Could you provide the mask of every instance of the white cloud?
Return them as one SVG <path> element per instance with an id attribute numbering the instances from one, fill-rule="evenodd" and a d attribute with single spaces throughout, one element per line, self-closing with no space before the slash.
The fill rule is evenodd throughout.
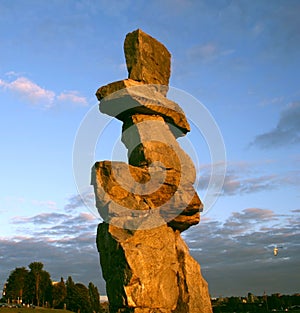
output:
<path id="1" fill-rule="evenodd" d="M 88 106 L 88 103 L 85 97 L 78 95 L 80 94 L 76 91 L 71 91 L 67 92 L 64 92 L 57 96 L 57 100 L 67 102 L 73 103 L 73 104 L 81 106 Z"/>
<path id="2" fill-rule="evenodd" d="M 8 90 L 22 99 L 31 105 L 37 107 L 44 109 L 49 109 L 56 106 L 60 102 L 66 102 L 67 104 L 79 106 L 87 106 L 88 104 L 86 98 L 82 96 L 76 91 L 67 91 L 63 92 L 58 95 L 53 91 L 42 87 L 37 84 L 26 77 L 22 76 L 23 77 L 19 77 L 12 81 L 8 81 L 0 79 L 0 86 L 4 90 Z M 17 76 L 17 73 L 11 72 L 6 74 L 9 76 Z"/>
<path id="3" fill-rule="evenodd" d="M 29 102 L 34 105 L 41 105 L 45 108 L 49 108 L 53 106 L 53 104 L 55 97 L 55 93 L 52 91 L 43 88 L 31 81 L 25 77 L 18 77 L 17 79 L 11 82 L 8 82 L 1 80 L 0 85 L 6 89 L 10 90 Z"/>

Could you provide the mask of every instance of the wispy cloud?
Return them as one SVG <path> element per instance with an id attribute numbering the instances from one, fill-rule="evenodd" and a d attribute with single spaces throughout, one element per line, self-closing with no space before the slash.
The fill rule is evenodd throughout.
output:
<path id="1" fill-rule="evenodd" d="M 300 101 L 294 102 L 289 105 L 281 112 L 279 120 L 276 126 L 271 130 L 255 137 L 253 141 L 250 145 L 258 146 L 258 147 L 263 149 L 272 148 L 280 148 L 284 146 L 289 146 L 294 145 L 300 143 Z"/>
<path id="2" fill-rule="evenodd" d="M 261 191 L 269 189 L 273 189 L 277 187 L 277 177 L 274 175 L 266 175 L 254 177 L 242 177 L 236 174 L 228 174 L 225 178 L 223 189 L 223 195 L 233 195 L 239 193 L 239 194 L 252 193 Z"/>
<path id="3" fill-rule="evenodd" d="M 82 96 L 79 95 L 78 91 L 67 91 L 69 92 L 64 92 L 57 96 L 57 100 L 71 103 L 81 106 L 88 106 L 88 103 L 86 98 Z"/>
<path id="4" fill-rule="evenodd" d="M 214 58 L 216 55 L 218 50 L 216 44 L 212 43 L 205 43 L 207 44 L 199 45 L 195 46 L 188 51 L 189 56 L 190 56 L 193 58 L 198 57 L 201 59 L 208 60 Z"/>
<path id="5" fill-rule="evenodd" d="M 233 236 L 243 234 L 247 234 L 250 230 L 250 233 L 254 231 L 256 227 L 262 224 L 267 224 L 274 221 L 278 220 L 278 219 L 273 211 L 268 209 L 252 208 L 243 209 L 242 212 L 233 212 L 231 216 L 227 219 L 223 225 L 223 234 L 227 229 L 228 235 Z"/>
<path id="6" fill-rule="evenodd" d="M 256 22 L 256 23 L 252 29 L 252 33 L 256 36 L 258 36 L 264 31 L 265 27 L 265 25 L 260 21 L 258 22 Z"/>
<path id="7" fill-rule="evenodd" d="M 222 189 L 221 195 L 225 196 L 242 195 L 269 190 L 273 190 L 285 187 L 297 187 L 300 183 L 300 172 L 298 169 L 282 171 L 283 172 L 277 173 L 265 174 L 268 164 L 273 165 L 274 161 L 270 160 L 266 160 L 260 164 L 255 164 L 244 162 L 234 162 L 227 165 L 228 170 L 225 176 L 224 183 Z M 203 190 L 207 189 L 211 176 L 211 167 L 210 166 L 204 166 L 200 169 L 200 173 L 197 184 L 198 189 Z M 262 164 L 264 167 L 263 171 L 259 170 Z"/>
<path id="8" fill-rule="evenodd" d="M 71 275 L 74 280 L 87 284 L 90 280 L 99 286 L 101 292 L 105 294 L 105 284 L 102 277 L 99 261 L 99 257 L 96 246 L 96 239 L 97 225 L 99 221 L 94 215 L 87 210 L 80 197 L 76 195 L 72 195 L 67 200 L 67 204 L 64 208 L 60 209 L 56 207 L 56 203 L 52 201 L 33 201 L 34 204 L 38 204 L 48 211 L 31 216 L 16 216 L 10 221 L 11 225 L 16 227 L 14 236 L 4 238 L 0 238 L 0 260 L 1 264 L 0 273 L 0 283 L 3 285 L 9 274 L 16 267 L 25 266 L 29 265 L 32 261 L 40 261 L 44 263 L 46 270 L 50 272 L 53 280 L 59 280 L 62 275 L 65 279 Z M 54 207 L 56 211 L 48 212 L 49 205 Z"/>
<path id="9" fill-rule="evenodd" d="M 0 87 L 2 87 L 2 90 L 7 90 L 11 92 L 22 100 L 28 103 L 32 106 L 44 109 L 50 109 L 62 103 L 66 103 L 70 105 L 83 106 L 87 106 L 88 104 L 87 99 L 79 94 L 79 92 L 75 91 L 67 91 L 63 92 L 58 95 L 53 91 L 40 86 L 36 83 L 26 77 L 22 76 L 11 81 L 0 79 Z M 11 77 L 17 75 L 14 71 L 6 74 Z"/>
<path id="10" fill-rule="evenodd" d="M 20 216 L 14 217 L 12 223 L 15 224 L 21 224 L 30 223 L 40 225 L 47 224 L 51 224 L 55 223 L 55 224 L 59 223 L 63 220 L 66 220 L 68 217 L 68 215 L 61 213 L 42 213 L 31 217 L 27 217 Z"/>
<path id="11" fill-rule="evenodd" d="M 84 208 L 87 210 L 88 207 L 93 207 L 94 204 L 95 206 L 95 196 L 93 192 L 86 192 L 79 195 L 80 194 L 73 195 L 69 197 L 67 203 L 64 208 L 65 211 L 67 212 L 71 212 L 78 209 L 79 208 Z"/>
<path id="12" fill-rule="evenodd" d="M 297 271 L 300 261 L 299 228 L 300 214 L 299 210 L 287 211 L 284 216 L 276 214 L 273 210 L 258 208 L 246 208 L 240 211 L 234 211 L 225 221 L 220 221 L 207 217 L 202 219 L 199 225 L 191 228 L 183 234 L 194 258 L 200 263 L 204 277 L 208 280 L 211 295 L 234 295 L 229 287 L 234 285 L 233 290 L 239 290 L 240 295 L 245 295 L 250 291 L 260 296 L 268 285 L 267 293 L 292 293 L 298 291 L 299 271 Z M 35 221 L 40 223 L 29 233 L 19 233 L 14 238 L 6 239 L 0 239 L 1 258 L 0 280 L 5 281 L 11 270 L 18 266 L 25 266 L 36 259 L 45 264 L 45 269 L 51 273 L 54 280 L 59 280 L 62 275 L 65 279 L 70 275 L 77 281 L 85 283 L 92 281 L 100 287 L 101 292 L 105 293 L 105 284 L 101 276 L 101 270 L 99 264 L 99 257 L 95 242 L 98 221 L 88 212 L 83 212 L 73 215 L 67 213 L 57 214 L 40 214 L 31 218 L 23 219 L 23 223 L 28 225 Z M 283 247 L 277 257 L 273 256 L 272 248 L 276 245 Z M 50 219 L 56 223 L 50 224 Z"/>
<path id="13" fill-rule="evenodd" d="M 57 210 L 57 203 L 55 201 L 49 200 L 44 201 L 38 200 L 32 200 L 32 204 L 36 206 L 42 207 L 55 211 L 53 210 Z"/>
<path id="14" fill-rule="evenodd" d="M 284 97 L 282 96 L 277 96 L 279 97 L 274 97 L 270 99 L 265 99 L 259 104 L 262 106 L 273 105 L 280 104 L 284 101 Z"/>
<path id="15" fill-rule="evenodd" d="M 11 225 L 18 225 L 16 232 L 18 234 L 20 233 L 25 234 L 30 237 L 48 240 L 48 238 L 54 238 L 58 242 L 62 239 L 76 239 L 78 236 L 83 237 L 95 232 L 95 225 L 101 221 L 88 211 L 80 197 L 75 195 L 75 196 L 70 197 L 69 202 L 64 208 L 63 210 L 52 212 L 45 212 L 32 216 L 16 216 L 11 219 Z"/>
<path id="16" fill-rule="evenodd" d="M 27 266 L 34 261 L 40 261 L 44 264 L 45 268 L 51 275 L 52 280 L 59 281 L 62 276 L 66 280 L 68 276 L 72 276 L 75 282 L 81 282 L 87 285 L 91 281 L 100 287 L 100 293 L 105 294 L 105 284 L 102 278 L 100 263 L 95 240 L 95 235 L 82 238 L 76 238 L 67 240 L 61 239 L 61 241 L 53 240 L 47 240 L 38 238 L 28 237 L 18 238 L 18 240 L 12 240 L 0 239 L 1 255 L 6 257 L 1 258 L 0 281 L 2 286 L 12 270 L 16 267 Z"/>
<path id="17" fill-rule="evenodd" d="M 240 296 L 250 291 L 260 296 L 265 291 L 270 294 L 275 292 L 290 293 L 297 292 L 300 275 L 296 269 L 300 260 L 299 230 L 299 212 L 291 211 L 284 217 L 278 215 L 270 209 L 248 208 L 238 212 L 234 212 L 223 222 L 212 219 L 205 219 L 197 226 L 192 228 L 187 232 L 183 234 L 191 250 L 191 254 L 197 259 L 202 267 L 202 273 L 208 281 L 211 294 L 216 295 L 233 295 L 234 290 L 240 290 Z M 282 247 L 277 257 L 272 254 L 275 244 Z M 291 219 L 298 221 L 298 223 L 291 223 Z"/>
<path id="18" fill-rule="evenodd" d="M 215 60 L 215 59 L 223 56 L 227 56 L 232 54 L 236 51 L 233 49 L 220 49 L 220 48 L 216 43 L 212 42 L 207 42 L 207 43 L 196 45 L 191 48 L 187 51 L 188 57 L 194 60 L 196 59 L 197 60 L 201 62 L 207 62 Z"/>

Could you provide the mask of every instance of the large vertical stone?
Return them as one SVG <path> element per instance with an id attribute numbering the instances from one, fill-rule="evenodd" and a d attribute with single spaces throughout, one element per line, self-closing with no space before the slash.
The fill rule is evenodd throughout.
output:
<path id="1" fill-rule="evenodd" d="M 171 55 L 164 45 L 152 37 L 142 31 L 139 29 L 128 34 L 127 35 L 124 44 L 124 49 L 129 78 L 137 81 L 141 81 L 147 84 L 153 84 L 168 85 L 169 83 L 171 62 Z"/>
<path id="2" fill-rule="evenodd" d="M 129 312 L 142 313 L 185 313 L 189 312 L 196 313 L 212 313 L 209 295 L 206 282 L 201 275 L 199 264 L 189 255 L 188 249 L 180 236 L 179 232 L 175 232 L 169 227 L 165 225 L 160 227 L 147 230 L 128 231 L 103 223 L 98 226 L 97 242 L 103 274 L 106 281 L 111 313 Z"/>

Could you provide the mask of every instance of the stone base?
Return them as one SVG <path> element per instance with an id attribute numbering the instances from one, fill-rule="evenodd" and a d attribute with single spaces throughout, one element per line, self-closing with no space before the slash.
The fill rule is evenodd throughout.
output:
<path id="1" fill-rule="evenodd" d="M 102 222 L 98 227 L 97 238 L 97 243 L 103 275 L 106 282 L 107 295 L 109 300 L 111 313 L 131 312 L 140 313 L 213 313 L 207 284 L 201 274 L 199 264 L 190 256 L 188 248 L 181 237 L 179 231 L 175 231 L 166 225 L 151 229 L 131 231 L 113 226 Z"/>

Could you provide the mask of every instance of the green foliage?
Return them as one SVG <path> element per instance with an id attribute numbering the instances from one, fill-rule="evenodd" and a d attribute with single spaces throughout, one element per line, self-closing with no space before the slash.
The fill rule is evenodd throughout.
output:
<path id="1" fill-rule="evenodd" d="M 64 304 L 66 299 L 67 293 L 67 289 L 65 284 L 63 278 L 61 278 L 61 281 L 57 283 L 52 286 L 52 306 L 55 308 L 64 308 Z"/>
<path id="2" fill-rule="evenodd" d="M 90 301 L 88 288 L 84 285 L 80 283 L 78 283 L 75 285 L 75 289 L 76 307 L 76 311 L 82 313 L 88 313 L 92 312 L 91 307 L 91 303 Z"/>
<path id="3" fill-rule="evenodd" d="M 51 278 L 49 273 L 43 269 L 44 267 L 43 263 L 39 262 L 33 262 L 28 265 L 30 270 L 26 269 L 25 267 L 17 268 L 10 273 L 5 286 L 6 296 L 5 294 L 6 301 L 15 302 L 21 299 L 23 303 L 32 304 L 39 306 L 48 307 L 52 306 L 53 308 L 62 309 L 66 308 L 74 312 L 87 313 L 101 313 L 100 296 L 97 288 L 90 282 L 87 288 L 84 284 L 78 283 L 74 283 L 73 279 L 69 276 L 66 282 L 61 277 L 61 281 L 57 283 L 52 283 Z"/>
<path id="4" fill-rule="evenodd" d="M 67 295 L 66 300 L 67 308 L 72 311 L 76 312 L 85 313 L 90 313 L 93 311 L 92 306 L 89 289 L 84 285 L 80 283 L 74 283 L 71 277 L 68 277 L 66 284 L 67 288 Z M 99 311 L 96 312 L 100 312 L 100 309 Z"/>
<path id="5" fill-rule="evenodd" d="M 43 303 L 51 301 L 52 291 L 52 284 L 49 273 L 43 269 L 43 264 L 40 262 L 34 262 L 29 265 L 30 271 L 28 271 L 25 267 L 17 268 L 11 272 L 7 280 L 6 289 L 6 298 L 12 301 L 21 300 L 26 303 L 32 303 L 39 306 L 41 302 Z"/>
<path id="6" fill-rule="evenodd" d="M 27 292 L 23 289 L 27 288 L 25 283 L 27 279 L 28 274 L 28 270 L 24 267 L 20 267 L 22 268 L 17 268 L 11 272 L 8 278 L 6 288 L 6 297 L 9 299 L 22 299 L 24 292 Z"/>
<path id="7" fill-rule="evenodd" d="M 28 272 L 28 275 L 26 276 L 25 283 L 26 287 L 24 291 L 23 298 L 23 302 L 33 304 L 35 296 L 35 285 L 34 278 L 32 273 Z"/>
<path id="8" fill-rule="evenodd" d="M 43 263 L 39 262 L 34 262 L 29 265 L 30 270 L 29 275 L 29 282 L 31 287 L 29 291 L 27 296 L 32 299 L 33 299 L 33 303 L 38 306 L 40 306 L 41 302 L 44 306 L 45 302 L 50 303 L 52 299 L 51 300 L 52 286 L 52 282 L 50 276 L 50 275 L 47 271 L 43 270 Z"/>
<path id="9" fill-rule="evenodd" d="M 300 294 L 290 295 L 286 295 L 274 294 L 270 296 L 265 295 L 261 296 L 255 296 L 249 292 L 247 297 L 231 297 L 215 299 L 212 301 L 213 309 L 213 313 L 231 313 L 235 312 L 244 313 L 255 312 L 259 313 L 282 312 L 288 311 L 290 312 L 297 313 L 300 308 Z"/>
<path id="10" fill-rule="evenodd" d="M 73 278 L 69 276 L 66 282 L 66 293 L 67 293 L 65 301 L 66 301 L 66 303 L 67 309 L 72 311 L 76 310 L 77 304 L 76 306 L 76 301 L 75 296 L 76 298 L 75 284 L 72 279 Z"/>
<path id="11" fill-rule="evenodd" d="M 100 296 L 97 288 L 91 281 L 88 286 L 89 296 L 90 301 L 91 305 L 91 308 L 93 312 L 98 312 L 96 313 L 102 312 L 100 302 Z"/>

